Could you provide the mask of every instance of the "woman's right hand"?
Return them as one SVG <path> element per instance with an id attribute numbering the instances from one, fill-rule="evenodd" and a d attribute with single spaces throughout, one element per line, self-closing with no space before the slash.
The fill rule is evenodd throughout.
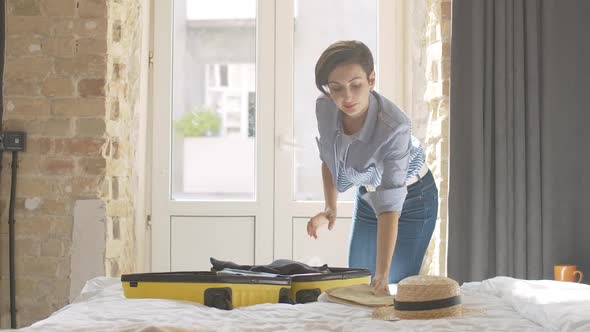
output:
<path id="1" fill-rule="evenodd" d="M 307 231 L 308 235 L 313 237 L 317 240 L 317 229 L 321 226 L 327 224 L 329 230 L 333 229 L 335 223 L 336 217 L 336 212 L 332 210 L 328 209 L 325 211 L 317 214 L 308 221 L 307 226 Z"/>

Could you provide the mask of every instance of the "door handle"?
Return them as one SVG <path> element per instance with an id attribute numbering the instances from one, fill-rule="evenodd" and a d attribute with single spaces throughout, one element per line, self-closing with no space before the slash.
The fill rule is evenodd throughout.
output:
<path id="1" fill-rule="evenodd" d="M 288 139 L 285 135 L 281 135 L 277 137 L 277 144 L 279 148 L 281 151 L 292 150 L 300 150 L 303 148 L 302 147 L 298 145 L 296 140 L 292 139 Z"/>

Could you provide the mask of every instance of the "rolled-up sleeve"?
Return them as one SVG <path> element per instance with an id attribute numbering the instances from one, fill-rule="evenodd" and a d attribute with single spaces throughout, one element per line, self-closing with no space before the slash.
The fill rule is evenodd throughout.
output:
<path id="1" fill-rule="evenodd" d="M 383 212 L 394 211 L 401 212 L 407 194 L 406 179 L 411 149 L 411 130 L 409 124 L 403 123 L 398 126 L 391 138 L 383 147 L 385 149 L 384 156 L 382 177 L 380 185 L 372 192 L 368 192 L 368 198 L 377 216 Z"/>

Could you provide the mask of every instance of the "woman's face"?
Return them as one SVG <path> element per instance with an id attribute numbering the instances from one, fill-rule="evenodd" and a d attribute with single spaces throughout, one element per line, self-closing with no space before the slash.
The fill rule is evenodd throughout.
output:
<path id="1" fill-rule="evenodd" d="M 327 91 L 332 99 L 340 110 L 348 116 L 353 117 L 357 117 L 362 115 L 368 110 L 369 96 L 374 87 L 374 79 L 375 75 L 373 71 L 368 78 L 362 67 L 358 64 L 344 64 L 336 67 L 328 76 Z"/>

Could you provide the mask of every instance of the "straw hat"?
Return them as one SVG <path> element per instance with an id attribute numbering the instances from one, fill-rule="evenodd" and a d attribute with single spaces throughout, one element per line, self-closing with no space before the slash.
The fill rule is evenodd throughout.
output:
<path id="1" fill-rule="evenodd" d="M 434 319 L 450 317 L 459 317 L 469 314 L 482 313 L 482 311 L 470 308 L 466 308 L 461 303 L 459 284 L 454 280 L 446 277 L 436 276 L 421 275 L 408 277 L 400 281 L 398 284 L 393 306 L 384 307 L 376 309 L 373 313 L 373 318 L 385 320 L 412 319 Z"/>

